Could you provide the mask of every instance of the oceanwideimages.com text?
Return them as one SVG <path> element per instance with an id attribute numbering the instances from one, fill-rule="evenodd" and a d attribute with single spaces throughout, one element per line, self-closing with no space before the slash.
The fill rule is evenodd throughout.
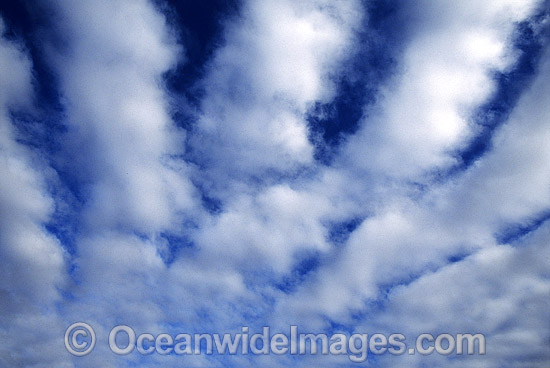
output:
<path id="1" fill-rule="evenodd" d="M 131 326 L 119 325 L 112 328 L 105 340 L 113 354 L 124 355 L 136 352 L 143 355 L 155 354 L 166 355 L 210 355 L 214 354 L 225 355 L 272 355 L 347 355 L 352 362 L 365 362 L 370 354 L 412 355 L 416 354 L 427 355 L 433 354 L 448 355 L 455 354 L 482 355 L 486 354 L 486 343 L 484 334 L 459 333 L 455 334 L 442 333 L 435 336 L 429 333 L 420 334 L 410 341 L 401 333 L 384 334 L 378 333 L 371 334 L 363 333 L 346 334 L 307 333 L 299 331 L 297 326 L 290 326 L 289 331 L 273 333 L 267 325 L 258 332 L 252 332 L 249 327 L 243 326 L 238 333 L 171 333 L 162 333 L 158 334 L 146 333 L 137 334 Z M 92 351 L 96 343 L 95 332 L 91 326 L 81 321 L 68 327 L 65 336 L 65 345 L 68 351 L 77 356 L 86 355 Z"/>

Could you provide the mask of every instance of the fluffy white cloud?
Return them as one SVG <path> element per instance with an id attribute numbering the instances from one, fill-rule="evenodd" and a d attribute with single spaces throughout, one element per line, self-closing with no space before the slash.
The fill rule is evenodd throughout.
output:
<path id="1" fill-rule="evenodd" d="M 204 246 L 204 251 L 213 259 L 220 258 L 225 263 L 229 262 L 243 271 L 262 270 L 267 273 L 271 272 L 284 273 L 289 272 L 297 256 L 306 251 L 323 251 L 328 249 L 325 230 L 322 220 L 332 206 L 323 198 L 319 198 L 302 190 L 295 190 L 286 185 L 278 185 L 269 188 L 256 196 L 240 196 L 230 203 L 228 210 L 215 219 L 211 227 L 206 227 L 197 238 L 198 244 Z"/>
<path id="2" fill-rule="evenodd" d="M 381 93 L 383 97 L 381 103 L 370 109 L 360 132 L 350 140 L 344 159 L 379 175 L 417 180 L 418 176 L 437 167 L 445 167 L 455 164 L 456 160 L 450 153 L 478 131 L 470 119 L 472 111 L 495 90 L 495 82 L 490 78 L 493 72 L 506 70 L 516 59 L 512 49 L 508 46 L 516 23 L 529 15 L 538 2 L 476 2 L 466 1 L 454 4 L 444 4 L 420 3 L 406 8 L 407 15 L 417 20 L 411 27 L 412 39 L 405 49 L 399 72 Z"/>
<path id="3" fill-rule="evenodd" d="M 48 191 L 47 177 L 52 175 L 49 168 L 39 155 L 17 142 L 19 135 L 13 123 L 11 112 L 16 109 L 28 108 L 32 99 L 31 76 L 31 64 L 20 44 L 4 39 L 4 22 L 0 19 L 0 110 L 0 190 L 0 334 L 3 342 L 0 348 L 0 364 L 7 366 L 36 366 L 37 361 L 48 362 L 64 363 L 53 341 L 55 335 L 59 332 L 55 303 L 60 301 L 59 289 L 65 282 L 64 252 L 57 240 L 45 230 L 44 226 L 52 214 L 55 204 Z"/>
<path id="4" fill-rule="evenodd" d="M 160 85 L 162 73 L 174 65 L 181 50 L 167 28 L 163 17 L 146 1 L 129 2 L 123 1 L 90 1 L 83 4 L 68 2 L 55 3 L 60 19 L 59 29 L 67 40 L 67 50 L 57 57 L 57 64 L 67 108 L 69 132 L 67 143 L 71 156 L 69 164 L 88 186 L 89 198 L 85 216 L 91 229 L 116 226 L 143 232 L 157 231 L 174 226 L 178 213 L 193 206 L 193 190 L 186 178 L 185 166 L 170 157 L 183 153 L 183 133 L 174 126 L 168 113 L 164 90 Z"/>
<path id="5" fill-rule="evenodd" d="M 356 1 L 329 2 L 312 0 L 303 2 L 281 1 L 245 2 L 239 19 L 228 24 L 225 36 L 225 45 L 218 50 L 208 69 L 209 73 L 203 82 L 206 96 L 202 103 L 202 111 L 194 144 L 209 171 L 200 175 L 211 174 L 214 179 L 213 190 L 217 190 L 219 196 L 227 196 L 227 187 L 232 187 L 232 182 L 250 181 L 250 177 L 265 180 L 275 172 L 293 171 L 302 166 L 313 163 L 313 148 L 308 139 L 308 130 L 304 115 L 315 101 L 329 101 L 335 94 L 333 77 L 338 68 L 338 63 L 344 59 L 353 46 L 354 29 L 360 24 L 362 10 Z"/>

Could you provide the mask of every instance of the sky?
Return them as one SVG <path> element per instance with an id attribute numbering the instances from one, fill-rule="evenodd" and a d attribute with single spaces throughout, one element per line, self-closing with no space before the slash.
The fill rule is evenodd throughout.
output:
<path id="1" fill-rule="evenodd" d="M 543 0 L 431 1 L 375 0 L 211 0 L 198 2 L 185 0 L 0 1 L 0 365 L 4 367 L 409 367 L 548 367 L 550 355 L 550 2 Z M 106 342 L 111 327 L 122 324 L 148 333 L 222 333 L 240 331 L 243 325 L 260 332 L 263 325 L 284 333 L 292 325 L 314 333 L 401 333 L 411 339 L 422 333 L 483 333 L 487 342 L 487 355 L 370 355 L 365 363 L 352 363 L 347 356 L 148 355 L 114 355 Z M 94 352 L 84 357 L 71 356 L 62 343 L 66 328 L 78 320 L 92 325 L 98 338 Z"/>

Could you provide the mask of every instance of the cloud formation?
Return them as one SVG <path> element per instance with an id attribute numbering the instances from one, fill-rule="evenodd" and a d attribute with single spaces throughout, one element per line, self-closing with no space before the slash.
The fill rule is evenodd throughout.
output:
<path id="1" fill-rule="evenodd" d="M 88 357 L 71 357 L 61 343 L 68 324 L 86 320 L 102 338 L 117 324 L 127 324 L 142 332 L 236 332 L 244 325 L 258 331 L 265 325 L 285 332 L 291 324 L 315 332 L 403 333 L 411 338 L 421 333 L 484 333 L 490 345 L 486 356 L 370 356 L 368 362 L 377 366 L 423 366 L 544 367 L 548 361 L 548 251 L 550 200 L 550 156 L 547 97 L 550 93 L 549 15 L 544 1 L 504 1 L 447 3 L 386 1 L 373 4 L 353 0 L 243 1 L 232 15 L 218 19 L 222 35 L 206 47 L 214 51 L 203 58 L 189 58 L 182 33 L 201 30 L 185 23 L 173 2 L 88 0 L 83 2 L 59 1 L 19 8 L 0 7 L 0 85 L 0 296 L 0 334 L 6 342 L 0 349 L 0 366 L 181 366 L 182 356 L 113 355 L 103 338 Z M 189 366 L 218 367 L 348 366 L 347 356 L 202 356 L 184 357 Z M 56 105 L 46 110 L 35 91 L 47 84 Z M 331 112 L 338 100 L 357 104 L 351 114 Z M 499 111 L 491 102 L 505 95 L 518 95 Z M 185 91 L 170 87 L 167 78 L 184 81 Z M 370 53 L 384 55 L 384 63 L 362 58 Z M 482 139 L 486 150 L 474 151 L 470 146 Z M 321 149 L 331 150 L 330 161 L 318 157 Z M 498 114 L 503 122 L 489 126 L 487 121 Z M 29 125 L 45 134 L 29 137 Z M 173 75 L 190 69 L 201 71 L 195 75 Z M 476 152 L 469 161 L 460 152 Z M 191 60 L 202 64 L 182 69 Z M 53 129 L 51 118 L 64 129 Z M 44 76 L 44 64 L 54 78 Z M 522 69 L 526 59 L 533 68 Z"/>

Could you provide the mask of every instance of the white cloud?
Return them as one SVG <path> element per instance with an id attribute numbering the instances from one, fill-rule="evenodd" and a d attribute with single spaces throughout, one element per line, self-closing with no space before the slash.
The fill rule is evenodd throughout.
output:
<path id="1" fill-rule="evenodd" d="M 527 365 L 537 367 L 544 367 L 549 357 L 548 351 L 545 346 L 550 334 L 547 327 L 549 304 L 547 296 L 550 290 L 547 274 L 549 256 L 547 242 L 550 227 L 546 224 L 526 239 L 511 246 L 505 245 L 488 248 L 464 260 L 427 275 L 409 285 L 397 288 L 389 295 L 387 308 L 374 316 L 370 323 L 360 327 L 387 331 L 398 328 L 406 328 L 407 336 L 415 336 L 424 332 L 436 334 L 445 332 L 460 333 L 465 331 L 485 334 L 487 345 L 487 355 L 470 357 L 467 362 L 486 367 L 521 367 Z M 405 356 L 401 357 L 386 357 L 384 366 L 394 366 L 395 361 L 412 366 L 420 366 L 428 361 L 432 364 L 442 364 L 442 357 L 423 358 Z"/>
<path id="2" fill-rule="evenodd" d="M 160 85 L 162 73 L 175 64 L 181 51 L 166 26 L 164 18 L 145 1 L 132 2 L 116 1 L 91 1 L 84 4 L 61 2 L 56 5 L 62 19 L 59 28 L 68 40 L 68 50 L 58 57 L 58 70 L 67 107 L 69 132 L 68 144 L 72 158 L 70 163 L 88 186 L 89 196 L 86 217 L 90 228 L 120 226 L 143 232 L 158 231 L 175 225 L 178 213 L 193 206 L 193 190 L 186 177 L 185 166 L 171 159 L 170 155 L 181 154 L 183 150 L 183 133 L 174 126 L 168 113 L 165 92 Z"/>
<path id="3" fill-rule="evenodd" d="M 496 86 L 491 76 L 494 71 L 507 69 L 516 59 L 508 46 L 515 24 L 531 12 L 537 2 L 492 2 L 490 6 L 476 2 L 463 2 L 452 4 L 434 4 L 430 2 L 407 8 L 418 21 L 411 27 L 412 39 L 405 49 L 400 71 L 382 91 L 383 98 L 380 104 L 370 110 L 361 131 L 352 139 L 343 158 L 362 168 L 392 177 L 411 179 L 437 167 L 449 167 L 457 162 L 451 154 L 452 150 L 460 146 L 478 130 L 469 120 L 474 109 L 494 92 Z"/>
<path id="4" fill-rule="evenodd" d="M 205 228 L 197 238 L 198 243 L 214 261 L 218 256 L 221 262 L 232 264 L 243 271 L 258 271 L 284 273 L 289 272 L 294 263 L 296 256 L 301 252 L 314 250 L 321 251 L 327 250 L 326 232 L 321 219 L 331 208 L 324 198 L 318 198 L 303 191 L 293 189 L 286 185 L 272 186 L 255 197 L 244 195 L 231 202 L 227 211 L 220 215 L 210 227 Z"/>
<path id="5" fill-rule="evenodd" d="M 51 337 L 57 332 L 58 317 L 55 312 L 55 303 L 61 300 L 58 289 L 65 284 L 64 252 L 56 239 L 43 228 L 54 211 L 54 203 L 47 190 L 47 178 L 53 174 L 39 156 L 26 147 L 17 142 L 18 134 L 10 113 L 14 109 L 21 109 L 29 106 L 32 98 L 31 77 L 31 63 L 20 44 L 4 39 L 4 24 L 0 18 L 0 71 L 0 119 L 0 198 L 0 332 L 3 342 L 0 348 L 0 364 L 7 366 L 23 365 L 31 366 L 38 361 L 63 363 Z M 32 348 L 42 343 L 42 349 Z"/>
<path id="6" fill-rule="evenodd" d="M 547 128 L 550 119 L 545 109 L 546 103 L 545 98 L 550 92 L 548 85 L 550 81 L 550 60 L 547 52 L 543 57 L 538 76 L 529 92 L 523 95 L 506 123 L 493 138 L 494 150 L 467 172 L 459 188 L 453 189 L 454 195 L 448 215 L 454 217 L 466 216 L 466 212 L 479 223 L 490 225 L 503 226 L 507 223 L 521 222 L 547 209 L 550 202 L 550 165 L 547 159 L 550 155 L 550 148 L 547 143 L 550 138 L 550 132 Z"/>
<path id="7" fill-rule="evenodd" d="M 181 301 L 192 298 L 186 290 L 189 283 L 178 264 L 169 269 L 160 257 L 160 249 L 167 242 L 160 236 L 164 232 L 181 232 L 180 226 L 191 218 L 200 221 L 201 211 L 192 185 L 188 179 L 188 166 L 179 158 L 184 152 L 185 133 L 176 127 L 170 116 L 167 93 L 162 84 L 163 73 L 175 65 L 182 52 L 161 14 L 147 1 L 89 1 L 81 4 L 65 1 L 51 4 L 59 20 L 56 30 L 67 42 L 63 49 L 50 49 L 49 56 L 58 75 L 67 119 L 68 132 L 64 137 L 60 160 L 81 187 L 84 203 L 81 212 L 76 210 L 75 269 L 64 291 L 75 300 L 64 304 L 63 320 L 67 325 L 77 320 L 88 320 L 94 327 L 98 336 L 106 336 L 110 328 L 120 321 L 133 324 L 135 328 L 150 331 L 179 314 Z M 117 366 L 117 356 L 108 352 L 108 345 L 98 343 L 97 354 L 77 361 L 84 366 Z M 173 308 L 162 308 L 166 299 Z"/>
<path id="8" fill-rule="evenodd" d="M 242 17 L 226 25 L 225 45 L 218 50 L 208 69 L 209 73 L 204 82 L 206 96 L 202 103 L 202 114 L 198 127 L 200 134 L 196 136 L 195 147 L 209 166 L 216 186 L 221 186 L 219 196 L 227 195 L 223 186 L 230 186 L 232 180 L 239 182 L 252 176 L 263 178 L 273 171 L 291 171 L 302 165 L 313 164 L 313 148 L 308 139 L 307 123 L 304 118 L 308 108 L 316 101 L 328 101 L 334 97 L 335 89 L 334 82 L 331 78 L 342 60 L 350 53 L 353 46 L 354 30 L 361 18 L 360 5 L 353 1 L 334 2 L 318 1 L 295 2 L 289 1 L 253 1 L 243 4 Z"/>

